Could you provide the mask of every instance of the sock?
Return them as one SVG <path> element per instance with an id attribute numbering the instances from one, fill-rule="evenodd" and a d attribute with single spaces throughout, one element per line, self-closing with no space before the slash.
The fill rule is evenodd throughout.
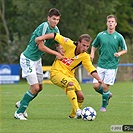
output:
<path id="1" fill-rule="evenodd" d="M 103 94 L 103 88 L 101 84 L 100 86 L 96 91 L 101 94 Z"/>
<path id="2" fill-rule="evenodd" d="M 28 106 L 30 101 L 34 98 L 35 94 L 34 96 L 30 91 L 27 91 L 23 97 L 20 103 L 20 107 L 18 108 L 17 113 L 24 113 L 24 112 Z"/>
<path id="3" fill-rule="evenodd" d="M 108 92 L 103 92 L 102 99 L 102 107 L 106 108 L 106 107 L 108 103 L 108 99 L 110 94 L 110 91 L 106 91 Z"/>
<path id="4" fill-rule="evenodd" d="M 73 108 L 70 114 L 70 118 L 71 116 L 72 118 L 76 116 L 76 112 Z M 83 100 L 78 100 L 78 105 L 80 109 L 82 106 Z"/>
<path id="5" fill-rule="evenodd" d="M 67 92 L 66 92 L 70 101 L 72 105 L 72 107 L 74 111 L 75 113 L 78 108 L 79 110 L 79 108 L 77 100 L 77 96 L 74 90 L 73 86 L 71 86 L 67 88 Z"/>
<path id="6" fill-rule="evenodd" d="M 37 96 L 39 92 L 36 94 L 35 94 L 31 101 Z"/>
<path id="7" fill-rule="evenodd" d="M 76 112 L 73 107 L 72 110 L 70 114 L 70 117 L 73 118 L 76 116 Z"/>
<path id="8" fill-rule="evenodd" d="M 84 100 L 78 100 L 78 105 L 80 109 L 81 109 L 83 101 Z"/>

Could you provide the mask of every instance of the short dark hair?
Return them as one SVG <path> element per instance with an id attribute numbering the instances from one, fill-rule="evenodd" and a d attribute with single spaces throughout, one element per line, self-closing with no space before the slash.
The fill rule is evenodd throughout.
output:
<path id="1" fill-rule="evenodd" d="M 55 16 L 61 16 L 61 14 L 58 9 L 54 8 L 51 8 L 48 13 L 49 18 L 50 17 Z"/>
<path id="2" fill-rule="evenodd" d="M 90 42 L 92 41 L 92 37 L 91 39 L 90 35 L 86 34 L 82 34 L 79 38 L 80 43 L 84 38 L 85 41 Z"/>

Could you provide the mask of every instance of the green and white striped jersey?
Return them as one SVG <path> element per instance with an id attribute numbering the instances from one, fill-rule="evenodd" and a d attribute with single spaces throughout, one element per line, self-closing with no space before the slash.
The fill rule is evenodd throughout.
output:
<path id="1" fill-rule="evenodd" d="M 44 22 L 38 26 L 34 31 L 32 34 L 29 42 L 26 49 L 25 49 L 23 53 L 25 57 L 26 57 L 34 61 L 35 61 L 39 60 L 44 53 L 45 52 L 40 51 L 36 45 L 35 38 L 42 35 L 49 33 L 54 33 L 52 32 L 59 33 L 60 33 L 58 28 L 56 25 L 56 27 L 52 29 L 51 27 L 50 29 L 50 26 L 48 22 Z M 44 44 L 45 46 L 50 47 L 50 45 L 56 44 L 57 42 L 53 40 L 55 39 L 48 39 L 50 40 L 46 40 Z"/>
<path id="2" fill-rule="evenodd" d="M 109 34 L 107 30 L 106 31 L 100 32 L 92 43 L 92 46 L 96 48 L 100 47 L 99 48 L 99 57 L 97 66 L 102 67 L 100 68 L 111 69 L 116 69 L 118 66 L 119 61 L 119 57 L 115 57 L 114 54 L 114 53 L 119 52 L 120 48 L 122 50 L 127 50 L 127 47 L 124 39 L 122 35 L 116 31 L 112 34 Z"/>

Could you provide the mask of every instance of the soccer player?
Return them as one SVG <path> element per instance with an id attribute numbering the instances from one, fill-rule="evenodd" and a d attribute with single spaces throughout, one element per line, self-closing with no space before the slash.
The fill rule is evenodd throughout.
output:
<path id="1" fill-rule="evenodd" d="M 69 116 L 69 118 L 79 118 L 81 115 L 82 110 L 81 109 L 82 104 L 84 100 L 84 95 L 79 84 L 74 75 L 75 69 L 79 67 L 77 66 L 83 65 L 89 73 L 98 80 L 98 81 L 101 85 L 102 82 L 97 73 L 96 69 L 92 64 L 89 54 L 86 52 L 88 49 L 90 45 L 92 39 L 91 38 L 88 34 L 82 34 L 79 38 L 78 42 L 75 42 L 70 39 L 63 36 L 57 33 L 52 33 L 50 34 L 46 34 L 42 36 L 36 38 L 36 40 L 38 47 L 42 47 L 40 46 L 44 44 L 40 42 L 42 42 L 47 39 L 53 39 L 56 41 L 61 45 L 65 52 L 64 53 L 64 57 L 62 60 L 56 59 L 53 64 L 50 73 L 50 80 L 56 85 L 62 88 L 63 88 L 69 99 L 72 105 L 72 110 Z"/>
<path id="2" fill-rule="evenodd" d="M 55 55 L 57 59 L 61 59 L 62 57 L 62 55 L 56 51 L 49 48 L 49 46 L 58 43 L 53 40 L 54 39 L 46 40 L 44 41 L 42 46 L 40 47 L 37 46 L 35 40 L 36 37 L 49 33 L 54 32 L 59 33 L 59 29 L 58 29 L 57 25 L 59 22 L 61 14 L 60 13 L 58 9 L 54 8 L 51 8 L 48 13 L 47 22 L 44 22 L 37 27 L 32 34 L 32 35 L 26 49 L 21 53 L 20 59 L 20 63 L 22 70 L 22 77 L 26 79 L 30 85 L 30 89 L 26 92 L 21 100 L 16 103 L 17 111 L 15 111 L 14 117 L 17 119 L 23 120 L 27 120 L 28 114 L 27 116 L 26 110 L 29 104 L 38 94 L 42 89 L 43 73 L 41 60 L 41 56 L 45 53 L 47 53 Z"/>
<path id="3" fill-rule="evenodd" d="M 115 80 L 118 66 L 120 56 L 127 53 L 127 47 L 124 39 L 122 35 L 116 31 L 115 30 L 115 29 L 117 25 L 117 20 L 116 16 L 112 15 L 108 15 L 106 24 L 107 26 L 107 30 L 104 31 L 99 33 L 92 43 L 91 53 L 90 56 L 92 61 L 93 61 L 95 53 L 98 47 L 99 49 L 99 57 L 97 65 L 97 71 L 101 79 L 104 82 L 104 86 L 100 85 L 96 79 L 93 80 L 93 87 L 98 93 L 102 94 L 102 106 L 99 111 L 106 112 L 106 108 L 108 104 L 109 101 L 108 100 L 113 96 L 109 89 L 110 85 L 113 85 Z"/>

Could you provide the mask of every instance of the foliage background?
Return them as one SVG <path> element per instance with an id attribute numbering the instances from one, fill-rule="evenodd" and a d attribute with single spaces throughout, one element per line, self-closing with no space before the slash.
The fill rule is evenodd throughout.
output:
<path id="1" fill-rule="evenodd" d="M 54 7 L 59 9 L 61 13 L 61 19 L 58 25 L 60 29 L 62 35 L 66 36 L 76 41 L 82 33 L 86 33 L 90 34 L 93 39 L 96 37 L 97 33 L 101 31 L 106 30 L 106 16 L 110 14 L 116 15 L 118 19 L 118 25 L 116 30 L 121 33 L 124 37 L 126 41 L 128 48 L 128 54 L 124 55 L 121 59 L 120 63 L 131 63 L 133 59 L 133 51 L 132 53 L 133 47 L 133 0 L 123 0 L 125 1 L 117 0 L 109 0 L 111 1 L 103 0 L 66 0 L 68 1 L 60 0 L 41 0 L 37 1 L 29 0 L 1 0 L 0 3 L 1 8 L 0 11 L 0 63 L 19 63 L 19 57 L 21 52 L 25 49 L 28 42 L 32 33 L 36 27 L 44 21 L 47 21 L 47 14 L 50 8 Z M 51 65 L 55 57 L 51 55 L 46 54 L 43 58 L 43 65 Z M 98 55 L 93 62 L 96 63 Z"/>

